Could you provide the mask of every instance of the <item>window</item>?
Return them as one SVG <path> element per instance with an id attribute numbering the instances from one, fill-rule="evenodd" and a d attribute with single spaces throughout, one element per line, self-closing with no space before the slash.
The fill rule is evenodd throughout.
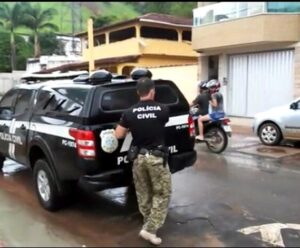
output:
<path id="1" fill-rule="evenodd" d="M 191 41 L 191 31 L 183 31 L 182 35 L 182 39 L 186 41 Z"/>
<path id="2" fill-rule="evenodd" d="M 173 104 L 177 103 L 178 98 L 174 90 L 171 88 L 167 86 L 158 86 L 157 88 L 156 86 L 156 91 L 155 100 L 160 103 L 167 104 Z"/>
<path id="3" fill-rule="evenodd" d="M 130 27 L 132 28 L 129 28 L 117 31 L 110 33 L 109 38 L 110 43 L 124 40 L 135 37 L 136 35 L 136 31 L 135 27 Z"/>
<path id="4" fill-rule="evenodd" d="M 17 94 L 17 90 L 12 90 L 8 92 L 7 92 L 1 100 L 0 105 L 0 107 L 12 107 L 12 106 Z"/>
<path id="5" fill-rule="evenodd" d="M 176 30 L 160 28 L 152 27 L 148 27 L 145 26 L 141 27 L 141 37 L 148 38 L 153 38 L 162 39 L 173 40 L 177 41 L 178 39 L 178 35 Z"/>
<path id="6" fill-rule="evenodd" d="M 136 92 L 136 88 L 128 88 L 126 89 L 125 89 L 113 91 L 108 92 L 103 95 L 102 102 L 100 103 L 103 110 L 108 111 L 122 111 L 129 108 L 140 100 Z M 158 86 L 157 85 L 155 89 L 156 91 L 155 100 L 160 103 L 167 104 L 174 104 L 177 102 L 178 98 L 174 90 L 168 86 L 162 85 Z"/>
<path id="7" fill-rule="evenodd" d="M 36 104 L 38 111 L 46 112 L 51 111 L 59 112 L 69 114 L 74 116 L 78 116 L 80 114 L 86 99 L 89 89 L 87 88 L 48 88 L 41 90 L 37 97 L 37 104 Z"/>
<path id="8" fill-rule="evenodd" d="M 97 46 L 104 45 L 106 41 L 105 36 L 105 34 L 101 34 L 101 35 L 96 36 L 94 40 L 94 45 Z"/>
<path id="9" fill-rule="evenodd" d="M 267 2 L 267 11 L 270 12 L 300 12 L 300 3 L 298 2 Z"/>
<path id="10" fill-rule="evenodd" d="M 35 91 L 31 90 L 21 89 L 18 94 L 15 107 L 15 112 L 14 114 L 16 115 L 25 113 L 28 109 L 29 107 L 30 101 L 34 92 Z"/>
<path id="11" fill-rule="evenodd" d="M 103 110 L 107 111 L 120 110 L 124 110 L 131 107 L 133 105 L 138 102 L 138 98 L 135 87 L 130 89 L 126 89 L 109 92 L 103 95 L 102 103 L 101 105 Z"/>

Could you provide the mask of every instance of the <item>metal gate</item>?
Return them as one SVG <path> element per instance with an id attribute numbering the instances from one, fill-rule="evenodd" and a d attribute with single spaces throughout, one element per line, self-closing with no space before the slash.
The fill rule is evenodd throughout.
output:
<path id="1" fill-rule="evenodd" d="M 234 55 L 229 56 L 229 74 L 227 114 L 234 116 L 253 117 L 256 113 L 267 110 L 273 107 L 289 103 L 293 98 L 292 90 L 293 92 L 294 70 L 294 50 L 287 50 L 283 51 L 280 51 Z"/>

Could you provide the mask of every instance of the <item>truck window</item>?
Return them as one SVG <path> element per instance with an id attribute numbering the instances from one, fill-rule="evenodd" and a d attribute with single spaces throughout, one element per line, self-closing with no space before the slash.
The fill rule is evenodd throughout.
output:
<path id="1" fill-rule="evenodd" d="M 11 91 L 7 92 L 1 100 L 0 105 L 0 107 L 14 107 L 12 106 L 15 99 L 17 95 L 17 90 L 9 90 Z"/>
<path id="2" fill-rule="evenodd" d="M 82 109 L 86 99 L 89 89 L 81 88 L 48 88 L 41 90 L 37 97 L 37 103 L 36 105 L 39 111 L 46 112 L 60 112 L 72 115 L 72 116 L 76 116 L 80 115 Z"/>
<path id="3" fill-rule="evenodd" d="M 15 112 L 14 114 L 16 115 L 25 113 L 29 108 L 30 101 L 34 92 L 33 90 L 21 89 L 18 94 L 17 96 L 15 108 Z"/>
<path id="4" fill-rule="evenodd" d="M 122 111 L 129 108 L 133 105 L 138 102 L 139 98 L 136 92 L 136 88 L 132 87 L 133 88 L 120 89 L 118 90 L 110 91 L 104 94 L 100 103 L 100 107 L 105 111 Z M 155 88 L 156 92 L 155 99 L 157 102 L 162 103 L 167 105 L 171 105 L 177 103 L 178 99 L 178 98 L 175 91 L 170 87 L 166 85 L 160 85 Z"/>

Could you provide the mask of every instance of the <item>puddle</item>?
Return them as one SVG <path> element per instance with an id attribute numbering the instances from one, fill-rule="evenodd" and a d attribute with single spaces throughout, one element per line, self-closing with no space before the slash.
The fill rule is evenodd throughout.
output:
<path id="1" fill-rule="evenodd" d="M 259 148 L 255 149 L 258 151 L 256 152 L 265 153 L 287 153 L 287 151 L 283 149 L 277 148 L 269 148 L 261 147 L 263 148 Z"/>
<path id="2" fill-rule="evenodd" d="M 262 146 L 250 147 L 249 147 L 237 150 L 238 152 L 242 152 L 243 153 L 257 155 L 274 158 L 281 158 L 283 157 L 295 155 L 300 153 L 300 150 L 296 148 L 284 147 L 268 147 L 261 145 Z"/>
<path id="3" fill-rule="evenodd" d="M 81 244 L 74 239 L 74 236 L 59 228 L 48 223 L 46 219 L 26 209 L 21 202 L 17 202 L 0 190 L 0 199 L 1 203 L 0 208 L 0 214 L 1 218 L 0 227 L 0 246 L 11 247 L 11 246 L 18 247 L 40 247 L 44 246 L 59 247 L 68 247 L 81 246 Z"/>

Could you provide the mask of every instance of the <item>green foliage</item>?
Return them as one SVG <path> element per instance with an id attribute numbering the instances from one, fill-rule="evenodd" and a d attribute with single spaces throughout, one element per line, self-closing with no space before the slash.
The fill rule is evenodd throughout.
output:
<path id="1" fill-rule="evenodd" d="M 93 16 L 104 18 L 109 17 L 107 18 L 113 17 L 108 24 L 114 23 L 119 21 L 128 20 L 137 17 L 137 16 L 151 12 L 161 13 L 186 17 L 192 17 L 192 10 L 197 7 L 197 2 L 74 2 L 75 10 L 74 8 L 75 18 L 75 32 L 85 31 L 87 26 L 87 19 Z M 72 12 L 71 10 L 72 2 L 39 2 L 42 10 L 53 8 L 57 10 L 58 14 L 53 17 L 52 23 L 59 27 L 59 33 L 72 34 Z M 21 27 L 16 31 L 24 33 L 31 33 L 28 29 Z M 9 2 L 10 5 L 16 2 Z M 35 2 L 26 2 L 29 3 L 37 3 Z"/>
<path id="2" fill-rule="evenodd" d="M 192 10 L 197 7 L 197 2 L 131 2 L 127 3 L 129 4 L 138 12 L 142 14 L 145 14 L 150 12 L 174 15 L 185 17 L 189 17 L 191 18 L 193 14 Z"/>
<path id="3" fill-rule="evenodd" d="M 16 45 L 17 60 L 16 67 L 17 70 L 25 70 L 26 68 L 26 62 L 27 58 L 32 56 L 33 52 L 33 46 L 30 42 L 26 42 L 24 38 L 22 36 L 16 35 L 15 39 Z M 11 72 L 11 65 L 10 60 L 11 56 L 10 51 L 10 34 L 7 32 L 1 32 L 0 35 L 1 39 L 0 40 L 0 58 L 1 56 L 0 65 L 0 72 Z"/>
<path id="4" fill-rule="evenodd" d="M 193 9 L 197 8 L 197 2 L 173 2 L 170 9 L 170 14 L 185 17 L 192 18 L 193 16 Z"/>
<path id="5" fill-rule="evenodd" d="M 36 32 L 36 31 L 47 28 L 53 30 L 58 31 L 58 28 L 55 24 L 51 23 L 51 22 L 54 16 L 58 14 L 57 10 L 53 8 L 43 9 L 41 7 L 40 3 L 37 3 L 33 5 L 29 4 L 28 5 L 26 9 L 24 9 L 23 17 L 25 26 Z"/>
<path id="6" fill-rule="evenodd" d="M 92 17 L 93 21 L 93 27 L 95 28 L 99 28 L 103 26 L 108 25 L 114 22 L 117 18 L 114 16 L 98 16 L 96 17 Z"/>
<path id="7" fill-rule="evenodd" d="M 0 43 L 0 59 L 1 57 L 0 64 L 0 72 L 9 72 L 11 71 L 10 54 L 10 40 L 9 33 L 7 33 L 1 32 L 0 35 L 1 36 Z"/>
<path id="8" fill-rule="evenodd" d="M 27 58 L 28 58 L 32 57 L 33 51 L 33 45 L 27 42 L 26 42 L 24 38 L 20 36 L 16 36 L 16 43 L 17 61 L 17 70 L 26 70 L 26 66 Z"/>
<path id="9" fill-rule="evenodd" d="M 54 54 L 61 55 L 65 55 L 64 49 L 64 45 L 61 41 L 56 38 L 56 34 L 52 32 L 45 32 L 40 34 L 41 56 L 42 55 L 50 55 Z M 30 36 L 30 38 L 29 40 L 32 45 L 34 44 L 34 36 Z"/>
<path id="10" fill-rule="evenodd" d="M 151 12 L 167 14 L 170 14 L 170 9 L 173 3 L 174 2 L 147 2 L 144 7 L 142 11 L 143 14 Z"/>

